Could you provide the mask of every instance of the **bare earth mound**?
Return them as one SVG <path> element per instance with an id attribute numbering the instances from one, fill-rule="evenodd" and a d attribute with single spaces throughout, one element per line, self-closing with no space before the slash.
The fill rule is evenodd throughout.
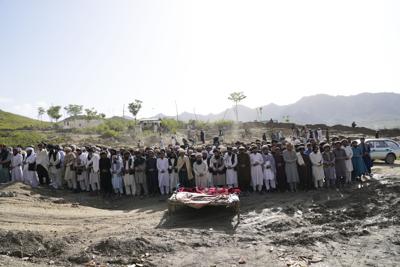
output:
<path id="1" fill-rule="evenodd" d="M 396 266 L 400 260 L 400 166 L 391 167 L 382 164 L 375 167 L 376 176 L 365 183 L 341 190 L 327 190 L 293 193 L 259 195 L 255 194 L 241 198 L 242 221 L 238 224 L 233 210 L 221 208 L 206 208 L 198 210 L 183 207 L 170 217 L 167 213 L 165 199 L 152 198 L 140 199 L 124 198 L 109 201 L 83 193 L 75 194 L 64 191 L 54 191 L 47 188 L 32 189 L 20 183 L 2 186 L 0 190 L 0 263 L 6 266 L 80 266 L 89 263 L 116 266 L 238 266 L 240 262 L 250 266 Z"/>

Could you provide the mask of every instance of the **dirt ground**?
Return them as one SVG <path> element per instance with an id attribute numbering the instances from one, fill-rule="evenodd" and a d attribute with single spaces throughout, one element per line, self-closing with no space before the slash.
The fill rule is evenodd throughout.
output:
<path id="1" fill-rule="evenodd" d="M 82 193 L 76 194 L 44 188 L 32 189 L 20 183 L 0 186 L 0 266 L 97 266 L 191 266 L 386 266 L 398 266 L 400 261 L 400 165 L 389 166 L 381 163 L 374 167 L 374 178 L 362 184 L 354 184 L 351 188 L 292 193 L 255 194 L 241 198 L 241 219 L 240 224 L 232 210 L 224 208 L 205 208 L 198 210 L 183 207 L 169 217 L 166 200 L 158 197 L 142 199 L 124 197 L 120 199 L 108 200 Z"/>

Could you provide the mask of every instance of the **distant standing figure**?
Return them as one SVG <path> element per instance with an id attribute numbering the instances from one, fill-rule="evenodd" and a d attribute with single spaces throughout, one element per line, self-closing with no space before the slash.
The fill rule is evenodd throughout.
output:
<path id="1" fill-rule="evenodd" d="M 320 141 L 324 140 L 323 139 L 323 133 L 321 128 L 318 128 L 317 133 L 319 142 Z"/>
<path id="2" fill-rule="evenodd" d="M 329 130 L 330 129 L 326 129 L 326 142 L 329 142 L 330 141 Z"/>
<path id="3" fill-rule="evenodd" d="M 204 143 L 205 145 L 205 133 L 203 129 L 202 129 L 200 133 L 200 139 L 203 145 Z"/>

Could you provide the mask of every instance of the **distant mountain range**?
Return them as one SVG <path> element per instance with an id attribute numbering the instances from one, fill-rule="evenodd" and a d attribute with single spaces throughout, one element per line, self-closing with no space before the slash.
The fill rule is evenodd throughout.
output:
<path id="1" fill-rule="evenodd" d="M 329 125 L 342 124 L 349 125 L 354 121 L 360 126 L 372 128 L 400 128 L 400 94 L 394 93 L 363 93 L 358 95 L 348 96 L 334 96 L 322 94 L 304 97 L 292 104 L 288 105 L 277 105 L 272 103 L 261 107 L 261 113 L 254 108 L 250 108 L 242 105 L 238 105 L 239 115 L 239 121 L 245 122 L 259 120 L 265 121 L 271 119 L 280 121 L 284 121 L 284 117 L 288 116 L 290 122 L 301 124 L 316 124 L 321 123 Z M 205 121 L 214 121 L 223 119 L 230 120 L 235 120 L 234 108 L 230 108 L 216 114 L 203 115 L 184 112 L 178 115 L 180 120 L 187 121 L 193 119 Z M 153 117 L 163 118 L 167 117 L 174 118 L 176 116 L 169 116 L 162 114 L 158 114 Z"/>

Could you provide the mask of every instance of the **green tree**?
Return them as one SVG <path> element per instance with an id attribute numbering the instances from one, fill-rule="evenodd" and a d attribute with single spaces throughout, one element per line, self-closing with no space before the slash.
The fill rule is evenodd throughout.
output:
<path id="1" fill-rule="evenodd" d="M 128 108 L 131 114 L 134 116 L 135 120 L 135 125 L 136 123 L 137 115 L 140 110 L 142 106 L 142 102 L 143 103 L 141 100 L 135 99 L 135 101 L 133 102 L 128 104 Z"/>
<path id="2" fill-rule="evenodd" d="M 57 122 L 59 118 L 61 118 L 62 115 L 60 113 L 61 106 L 50 106 L 47 110 L 47 114 L 51 119 L 51 120 L 55 119 L 56 121 Z"/>
<path id="3" fill-rule="evenodd" d="M 42 107 L 38 107 L 38 118 L 42 121 L 43 116 L 46 112 L 46 110 Z"/>
<path id="4" fill-rule="evenodd" d="M 76 117 L 81 114 L 82 114 L 83 107 L 82 105 L 70 104 L 68 106 L 64 107 L 64 110 L 66 110 L 67 114 L 72 117 Z"/>
<path id="5" fill-rule="evenodd" d="M 99 116 L 97 112 L 94 108 L 88 109 L 89 108 L 85 109 L 86 119 L 88 121 L 92 120 L 93 119 L 98 118 Z"/>
<path id="6" fill-rule="evenodd" d="M 238 103 L 240 102 L 248 96 L 246 96 L 242 93 L 244 92 L 234 92 L 229 95 L 228 99 L 234 102 L 235 106 L 236 123 L 237 121 L 238 123 Z"/>

